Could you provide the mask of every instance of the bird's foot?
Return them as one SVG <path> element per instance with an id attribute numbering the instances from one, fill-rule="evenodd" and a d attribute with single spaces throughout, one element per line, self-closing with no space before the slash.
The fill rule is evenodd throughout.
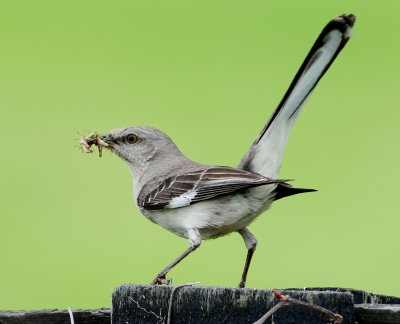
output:
<path id="1" fill-rule="evenodd" d="M 151 283 L 151 285 L 170 285 L 172 283 L 172 279 L 170 278 L 166 278 L 165 275 L 160 275 L 162 276 L 157 276 Z"/>
<path id="2" fill-rule="evenodd" d="M 246 283 L 242 281 L 241 281 L 238 286 L 238 288 L 245 288 Z"/>

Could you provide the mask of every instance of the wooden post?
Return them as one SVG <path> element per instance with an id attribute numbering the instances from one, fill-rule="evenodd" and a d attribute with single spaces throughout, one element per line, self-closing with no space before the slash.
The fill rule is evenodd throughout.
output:
<path id="1" fill-rule="evenodd" d="M 264 315 L 277 301 L 270 290 L 211 287 L 198 287 L 123 285 L 115 290 L 112 300 L 113 307 L 112 318 L 112 324 L 138 323 L 168 323 L 169 318 L 171 323 L 252 323 Z M 300 291 L 290 291 L 280 290 L 284 294 L 288 294 L 293 298 L 313 303 L 328 309 L 343 316 L 343 324 L 353 324 L 355 320 L 352 294 L 346 292 Z M 323 315 L 299 306 L 283 307 L 274 317 L 274 323 L 297 324 L 324 324 L 328 321 Z"/>

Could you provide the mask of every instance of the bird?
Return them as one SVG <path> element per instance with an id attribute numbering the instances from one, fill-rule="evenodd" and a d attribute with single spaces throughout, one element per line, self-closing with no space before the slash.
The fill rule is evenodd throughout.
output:
<path id="1" fill-rule="evenodd" d="M 102 146 L 119 156 L 127 165 L 133 178 L 134 200 L 137 207 L 146 218 L 173 233 L 188 240 L 189 246 L 175 259 L 158 273 L 150 284 L 168 284 L 172 281 L 166 277 L 170 270 L 200 246 L 203 240 L 214 239 L 236 231 L 243 239 L 247 250 L 247 254 L 239 285 L 240 289 L 245 287 L 250 264 L 257 245 L 257 240 L 248 227 L 257 217 L 269 208 L 274 201 L 293 195 L 315 191 L 314 189 L 296 188 L 286 180 L 279 179 L 278 175 L 289 134 L 306 101 L 317 84 L 350 38 L 356 18 L 354 14 L 343 14 L 330 21 L 323 29 L 299 69 L 284 96 L 261 132 L 236 167 L 207 165 L 195 162 L 184 156 L 169 136 L 156 128 L 144 126 L 133 126 L 115 129 L 108 133 L 97 136 Z M 89 144 L 99 144 L 95 141 Z"/>

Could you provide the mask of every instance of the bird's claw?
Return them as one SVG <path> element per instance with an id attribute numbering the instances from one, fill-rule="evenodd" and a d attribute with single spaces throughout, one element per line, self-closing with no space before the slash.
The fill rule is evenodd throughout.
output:
<path id="1" fill-rule="evenodd" d="M 151 285 L 170 285 L 172 283 L 172 279 L 170 278 L 165 278 L 165 276 L 157 276 L 151 283 Z"/>
<path id="2" fill-rule="evenodd" d="M 238 288 L 245 288 L 245 282 L 241 281 L 238 286 Z"/>

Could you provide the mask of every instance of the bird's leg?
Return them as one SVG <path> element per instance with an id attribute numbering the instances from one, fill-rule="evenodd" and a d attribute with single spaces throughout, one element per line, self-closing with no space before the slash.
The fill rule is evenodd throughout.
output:
<path id="1" fill-rule="evenodd" d="M 175 266 L 187 256 L 199 247 L 201 243 L 201 236 L 198 230 L 196 229 L 189 229 L 188 231 L 189 247 L 180 255 L 172 262 L 158 274 L 151 284 L 154 285 L 164 284 L 168 284 L 172 281 L 171 280 L 166 278 L 167 273 Z"/>
<path id="2" fill-rule="evenodd" d="M 254 235 L 253 235 L 246 227 L 238 231 L 238 232 L 243 238 L 248 251 L 245 263 L 244 269 L 242 275 L 241 280 L 238 286 L 240 288 L 244 288 L 245 286 L 248 272 L 251 261 L 257 245 L 257 241 Z"/>

